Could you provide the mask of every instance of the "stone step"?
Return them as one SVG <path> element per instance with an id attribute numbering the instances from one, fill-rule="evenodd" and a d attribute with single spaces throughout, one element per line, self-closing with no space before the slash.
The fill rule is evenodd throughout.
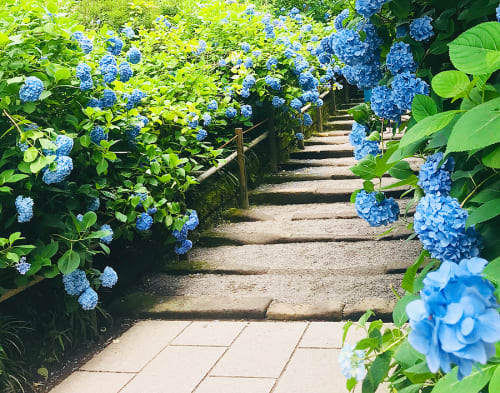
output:
<path id="1" fill-rule="evenodd" d="M 282 183 L 292 181 L 308 181 L 317 180 L 340 179 L 355 179 L 360 177 L 356 175 L 347 167 L 324 166 L 326 167 L 309 167 L 288 171 L 278 171 L 265 180 L 269 183 Z"/>
<path id="2" fill-rule="evenodd" d="M 351 130 L 354 122 L 354 120 L 350 119 L 352 120 L 342 120 L 328 121 L 325 123 L 325 127 L 326 127 L 330 130 Z"/>
<path id="3" fill-rule="evenodd" d="M 305 146 L 304 150 L 299 150 L 291 153 L 290 158 L 295 159 L 319 159 L 328 158 L 351 157 L 353 154 L 353 149 L 351 144 L 347 143 L 348 144 L 334 145 L 313 145 Z"/>
<path id="4" fill-rule="evenodd" d="M 346 130 L 338 130 L 334 131 L 326 130 L 322 132 L 317 132 L 312 134 L 313 136 L 326 137 L 337 137 L 348 136 L 351 131 L 350 129 Z"/>
<path id="5" fill-rule="evenodd" d="M 310 138 L 304 141 L 306 146 L 311 145 L 329 145 L 333 144 L 337 145 L 344 144 L 348 144 L 349 142 L 348 135 L 344 136 L 333 136 L 323 135 L 326 133 L 317 133 Z M 384 141 L 399 140 L 402 138 L 402 134 L 397 134 L 393 136 L 392 134 L 384 134 Z"/>
<path id="6" fill-rule="evenodd" d="M 202 233 L 199 240 L 201 245 L 207 247 L 217 247 L 225 245 L 272 244 L 293 243 L 336 242 L 340 241 L 349 242 L 363 241 L 380 239 L 385 240 L 406 239 L 413 233 L 406 229 L 403 222 L 388 234 L 383 234 L 391 227 L 370 227 L 367 222 L 359 218 L 352 219 L 324 219 L 289 221 L 270 221 L 227 223 Z"/>
<path id="7" fill-rule="evenodd" d="M 346 112 L 344 113 L 346 114 L 339 114 L 329 117 L 328 121 L 340 121 L 353 120 L 352 116 Z"/>
<path id="8" fill-rule="evenodd" d="M 225 217 L 226 221 L 233 222 L 273 221 L 277 223 L 284 221 L 319 220 L 336 219 L 349 219 L 358 217 L 353 203 L 313 203 L 310 204 L 272 205 L 263 205 L 251 206 L 248 210 L 238 209 L 231 209 L 225 213 Z M 411 199 L 397 200 L 402 214 L 409 208 L 409 216 L 413 215 L 414 207 Z"/>
<path id="9" fill-rule="evenodd" d="M 344 269 L 333 270 L 289 270 L 288 275 L 281 272 L 272 273 L 264 275 L 236 275 L 194 274 L 182 276 L 176 276 L 158 273 L 150 274 L 143 277 L 142 286 L 138 288 L 150 295 L 174 297 L 186 297 L 205 300 L 204 304 L 209 310 L 203 313 L 195 313 L 194 307 L 179 307 L 184 317 L 209 318 L 223 318 L 214 310 L 217 304 L 220 313 L 220 303 L 215 301 L 215 297 L 223 297 L 226 303 L 225 308 L 232 308 L 233 299 L 253 299 L 258 298 L 273 299 L 278 302 L 297 304 L 312 304 L 325 301 L 336 301 L 348 304 L 356 304 L 369 297 L 377 297 L 393 301 L 394 297 L 391 287 L 400 290 L 403 274 L 388 274 L 380 273 L 380 267 L 369 264 L 372 259 L 371 250 L 366 249 L 365 264 L 357 268 L 351 258 Z M 161 317 L 179 316 L 172 307 L 156 308 L 153 303 L 154 310 L 163 311 Z M 326 255 L 329 259 L 336 256 L 326 250 L 318 252 L 318 257 Z M 237 318 L 253 318 L 245 312 L 237 316 L 235 311 L 230 317 Z M 288 261 L 292 254 L 286 253 L 282 259 Z M 384 256 L 384 258 L 394 253 L 394 247 Z M 244 246 L 240 248 L 257 246 Z"/>
<path id="10" fill-rule="evenodd" d="M 252 204 L 271 204 L 275 205 L 290 204 L 317 203 L 348 202 L 353 191 L 362 188 L 363 179 L 353 179 L 351 180 L 327 180 L 291 182 L 282 184 L 264 185 L 259 187 L 250 193 L 250 200 Z M 391 190 L 385 192 L 387 196 L 398 198 L 408 188 L 405 187 Z M 382 186 L 396 183 L 393 179 L 383 178 Z"/>
<path id="11" fill-rule="evenodd" d="M 327 166 L 342 167 L 350 167 L 356 165 L 357 162 L 352 153 L 352 157 L 331 158 L 319 159 L 292 159 L 280 164 L 280 169 L 285 170 L 294 170 L 303 168 L 314 167 L 323 167 Z M 415 171 L 419 171 L 420 165 L 424 163 L 423 159 L 416 158 L 409 158 L 404 161 L 410 162 L 410 167 Z"/>

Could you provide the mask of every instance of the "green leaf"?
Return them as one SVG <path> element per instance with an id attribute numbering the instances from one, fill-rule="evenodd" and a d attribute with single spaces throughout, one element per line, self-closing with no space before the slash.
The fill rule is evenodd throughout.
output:
<path id="1" fill-rule="evenodd" d="M 57 70 L 55 74 L 56 81 L 58 82 L 61 80 L 70 78 L 72 74 L 70 70 L 68 68 L 62 67 Z"/>
<path id="2" fill-rule="evenodd" d="M 453 70 L 448 71 L 444 71 L 436 75 L 432 80 L 432 88 L 436 94 L 444 98 L 452 98 L 457 96 L 467 90 L 469 86 L 470 82 L 469 78 L 464 72 Z"/>
<path id="3" fill-rule="evenodd" d="M 439 111 L 435 102 L 431 97 L 424 95 L 416 95 L 413 101 L 412 106 L 412 112 L 414 119 L 418 122 L 422 120 L 427 117 L 435 115 Z"/>
<path id="4" fill-rule="evenodd" d="M 482 157 L 482 160 L 483 164 L 491 168 L 500 168 L 500 146 L 497 146 L 494 150 L 488 153 Z"/>
<path id="5" fill-rule="evenodd" d="M 401 140 L 399 147 L 400 149 L 433 134 L 438 131 L 444 128 L 448 124 L 452 121 L 455 116 L 459 111 L 453 110 L 454 111 L 441 112 L 423 119 L 407 131 L 406 132 Z"/>
<path id="6" fill-rule="evenodd" d="M 80 263 L 80 255 L 76 252 L 71 249 L 65 252 L 58 261 L 58 267 L 62 274 L 68 274 L 72 272 L 78 268 Z"/>
<path id="7" fill-rule="evenodd" d="M 496 393 L 500 392 L 500 365 L 497 365 L 489 384 L 489 393 Z"/>
<path id="8" fill-rule="evenodd" d="M 389 175 L 397 179 L 401 180 L 406 179 L 411 176 L 415 173 L 411 170 L 410 165 L 407 161 L 399 161 L 388 171 Z"/>
<path id="9" fill-rule="evenodd" d="M 456 367 L 437 382 L 431 393 L 478 393 L 488 383 L 497 365 L 487 364 L 486 366 L 482 366 L 478 369 L 474 368 L 470 375 L 459 381 L 457 378 L 457 372 L 458 368 Z"/>
<path id="10" fill-rule="evenodd" d="M 375 314 L 372 310 L 368 310 L 359 318 L 358 323 L 361 326 L 365 326 L 366 323 L 371 316 L 375 316 Z"/>
<path id="11" fill-rule="evenodd" d="M 421 361 L 413 366 L 403 371 L 403 372 L 408 378 L 412 383 L 425 383 L 428 379 L 433 377 L 435 374 L 431 373 L 428 368 L 426 361 Z"/>
<path id="12" fill-rule="evenodd" d="M 405 19 L 408 17 L 411 7 L 410 1 L 408 0 L 394 0 L 389 3 L 389 8 L 394 15 L 399 19 Z"/>
<path id="13" fill-rule="evenodd" d="M 363 187 L 366 192 L 369 193 L 373 192 L 375 188 L 372 182 L 367 180 L 363 183 Z"/>
<path id="14" fill-rule="evenodd" d="M 412 384 L 400 390 L 398 390 L 398 393 L 419 393 L 424 385 L 422 384 Z"/>
<path id="15" fill-rule="evenodd" d="M 462 116 L 457 122 L 454 127 L 448 141 L 447 152 L 453 152 L 466 151 L 476 149 L 480 149 L 493 144 L 500 142 L 500 134 L 498 131 L 500 128 L 500 97 L 482 104 L 473 108 Z"/>
<path id="16" fill-rule="evenodd" d="M 466 31 L 449 44 L 450 52 L 450 58 L 454 66 L 459 70 L 468 74 L 478 75 L 492 73 L 500 68 L 500 23 L 496 22 L 487 22 L 478 25 Z"/>
<path id="17" fill-rule="evenodd" d="M 95 212 L 91 211 L 90 211 L 86 213 L 85 213 L 82 219 L 81 225 L 84 231 L 90 228 L 91 226 L 95 224 L 97 220 L 97 216 Z"/>
<path id="18" fill-rule="evenodd" d="M 372 180 L 375 176 L 376 160 L 374 156 L 368 155 L 360 161 L 354 166 L 349 169 L 356 175 L 365 180 Z"/>
<path id="19" fill-rule="evenodd" d="M 412 294 L 416 293 L 414 286 L 415 278 L 419 268 L 423 263 L 426 257 L 429 256 L 428 252 L 423 250 L 413 265 L 408 268 L 404 275 L 402 283 L 402 288 Z"/>
<path id="20" fill-rule="evenodd" d="M 124 223 L 128 222 L 127 221 L 127 216 L 124 214 L 120 212 L 116 211 L 115 214 L 116 219 L 121 222 Z"/>
<path id="21" fill-rule="evenodd" d="M 406 306 L 411 302 L 415 300 L 419 299 L 419 296 L 410 294 L 405 296 L 399 300 L 395 307 L 393 311 L 393 319 L 394 323 L 397 327 L 401 327 L 405 323 L 407 322 L 408 318 L 406 311 Z"/>
<path id="22" fill-rule="evenodd" d="M 466 224 L 466 228 L 467 228 L 473 225 L 487 221 L 499 215 L 500 215 L 500 199 L 495 199 L 489 201 L 477 208 L 471 211 L 467 219 Z"/>
<path id="23" fill-rule="evenodd" d="M 483 277 L 494 283 L 495 283 L 500 286 L 500 257 L 499 257 L 488 263 L 488 265 L 484 268 L 482 273 Z"/>
<path id="24" fill-rule="evenodd" d="M 367 375 L 363 381 L 362 388 L 362 393 L 375 393 L 377 389 L 380 384 L 388 374 L 390 364 L 392 356 L 392 351 L 387 351 L 377 356 L 377 357 L 367 371 Z"/>
<path id="25" fill-rule="evenodd" d="M 57 242 L 53 242 L 46 245 L 42 248 L 38 250 L 38 255 L 39 255 L 43 258 L 52 258 L 57 252 L 59 247 L 59 243 Z"/>
<path id="26" fill-rule="evenodd" d="M 25 162 L 32 162 L 37 158 L 39 153 L 37 149 L 33 147 L 29 147 L 24 153 L 24 158 L 23 158 Z"/>

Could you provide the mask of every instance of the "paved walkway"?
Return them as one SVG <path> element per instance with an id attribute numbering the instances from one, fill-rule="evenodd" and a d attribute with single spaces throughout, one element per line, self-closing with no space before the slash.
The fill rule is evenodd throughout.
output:
<path id="1" fill-rule="evenodd" d="M 343 322 L 251 322 L 229 321 L 140 321 L 50 392 L 53 393 L 281 393 L 346 393 L 345 382 L 338 365 L 338 356 L 341 346 Z M 366 336 L 363 331 L 352 328 L 346 341 L 353 343 Z"/>

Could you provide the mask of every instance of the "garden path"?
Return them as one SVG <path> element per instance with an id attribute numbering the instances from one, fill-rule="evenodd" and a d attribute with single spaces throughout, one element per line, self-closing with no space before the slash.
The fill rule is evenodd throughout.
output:
<path id="1" fill-rule="evenodd" d="M 259 313 L 245 314 L 244 309 L 263 308 L 269 319 L 298 319 L 317 318 L 331 320 L 354 318 L 368 308 L 374 308 L 382 314 L 391 312 L 394 296 L 390 287 L 399 288 L 403 272 L 417 258 L 421 247 L 418 242 L 405 240 L 410 233 L 401 219 L 398 229 L 380 237 L 388 228 L 373 228 L 357 216 L 354 205 L 349 203 L 351 192 L 362 187 L 362 181 L 350 172 L 349 167 L 355 164 L 352 148 L 347 137 L 354 122 L 346 110 L 360 101 L 354 100 L 326 121 L 324 131 L 305 141 L 305 148 L 292 153 L 290 160 L 281 165 L 281 170 L 269 178 L 267 182 L 250 193 L 250 210 L 229 210 L 226 222 L 202 234 L 199 242 L 189 255 L 189 260 L 166 265 L 163 272 L 150 274 L 143 279 L 141 291 L 158 297 L 175 296 L 183 303 L 182 307 L 165 305 L 165 300 L 156 300 L 164 305 L 157 312 L 177 311 L 182 316 L 182 309 L 188 310 L 188 314 L 200 317 L 217 315 L 213 305 L 204 304 L 197 312 L 197 299 L 222 297 L 221 303 L 235 303 L 235 299 L 256 300 L 257 304 L 245 305 L 237 317 L 260 317 Z M 386 192 L 397 199 L 405 189 L 397 189 Z M 394 179 L 384 178 L 382 184 L 394 183 Z M 410 162 L 416 170 L 419 162 Z M 391 138 L 393 134 L 386 133 L 385 140 Z M 400 201 L 402 212 L 406 202 Z M 189 307 L 184 304 L 189 299 Z"/>

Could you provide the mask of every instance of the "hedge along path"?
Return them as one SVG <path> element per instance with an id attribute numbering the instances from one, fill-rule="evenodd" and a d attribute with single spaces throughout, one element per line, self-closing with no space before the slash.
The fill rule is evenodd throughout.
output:
<path id="1" fill-rule="evenodd" d="M 232 209 L 226 212 L 227 221 L 201 234 L 199 244 L 190 252 L 188 260 L 165 264 L 162 272 L 150 274 L 143 278 L 140 291 L 117 300 L 112 307 L 113 311 L 144 317 L 177 318 L 201 318 L 311 320 L 340 320 L 357 318 L 368 309 L 373 309 L 382 319 L 389 319 L 394 306 L 395 298 L 392 288 L 399 289 L 404 272 L 421 252 L 419 241 L 405 239 L 411 234 L 403 225 L 381 237 L 388 227 L 372 228 L 363 220 L 357 217 L 354 206 L 349 201 L 352 192 L 362 187 L 362 181 L 350 172 L 347 167 L 355 163 L 351 146 L 345 142 L 354 120 L 347 113 L 348 108 L 359 103 L 361 99 L 353 99 L 333 116 L 324 120 L 323 126 L 305 144 L 305 148 L 292 153 L 290 161 L 282 164 L 280 170 L 270 176 L 267 183 L 250 192 L 250 209 Z M 394 189 L 388 193 L 398 199 L 406 189 Z M 407 201 L 400 200 L 400 208 L 403 213 Z M 384 178 L 386 184 L 395 183 L 394 179 Z M 411 162 L 412 167 L 417 168 L 418 162 Z"/>

